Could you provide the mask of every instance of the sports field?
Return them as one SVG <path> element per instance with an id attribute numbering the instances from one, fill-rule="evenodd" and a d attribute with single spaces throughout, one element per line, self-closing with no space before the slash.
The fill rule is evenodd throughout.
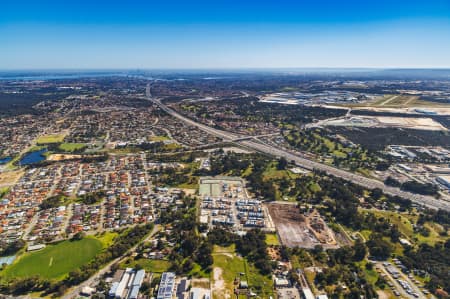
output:
<path id="1" fill-rule="evenodd" d="M 39 144 L 58 143 L 63 142 L 65 135 L 66 134 L 53 134 L 51 135 L 44 135 L 37 138 L 36 143 Z"/>
<path id="2" fill-rule="evenodd" d="M 72 152 L 73 151 L 82 149 L 86 147 L 86 144 L 82 143 L 63 143 L 59 145 L 59 148 L 64 151 L 68 152 Z"/>
<path id="3" fill-rule="evenodd" d="M 49 245 L 45 248 L 38 251 L 26 253 L 10 266 L 3 271 L 1 276 L 6 278 L 23 277 L 27 277 L 37 275 L 43 278 L 52 279 L 61 279 L 71 271 L 92 260 L 96 254 L 102 250 L 102 244 L 98 239 L 88 237 L 78 241 L 64 241 L 55 245 Z"/>

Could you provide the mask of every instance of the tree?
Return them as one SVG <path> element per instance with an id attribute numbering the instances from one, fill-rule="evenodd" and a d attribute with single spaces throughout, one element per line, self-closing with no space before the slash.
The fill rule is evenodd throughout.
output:
<path id="1" fill-rule="evenodd" d="M 390 256 L 393 250 L 393 248 L 391 244 L 387 241 L 383 239 L 381 234 L 377 233 L 372 233 L 369 240 L 366 244 L 369 249 L 371 255 L 379 258 L 386 259 Z"/>
<path id="2" fill-rule="evenodd" d="M 353 260 L 356 261 L 362 261 L 365 257 L 367 253 L 367 248 L 365 244 L 359 239 L 357 239 L 353 248 L 354 250 Z"/>
<path id="3" fill-rule="evenodd" d="M 282 157 L 278 160 L 277 169 L 280 170 L 285 170 L 288 164 L 288 161 L 283 157 Z"/>

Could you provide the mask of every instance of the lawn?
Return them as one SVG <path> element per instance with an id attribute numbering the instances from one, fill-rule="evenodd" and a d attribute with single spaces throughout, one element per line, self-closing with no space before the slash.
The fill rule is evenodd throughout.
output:
<path id="1" fill-rule="evenodd" d="M 155 141 L 155 142 L 159 141 L 163 141 L 170 140 L 170 138 L 166 136 L 152 136 L 151 138 L 150 136 L 150 141 Z"/>
<path id="2" fill-rule="evenodd" d="M 273 233 L 269 233 L 267 234 L 266 235 L 266 240 L 265 240 L 267 245 L 272 246 L 276 246 L 280 245 L 277 235 L 278 234 Z"/>
<path id="3" fill-rule="evenodd" d="M 48 279 L 62 279 L 71 271 L 92 260 L 102 249 L 102 242 L 94 238 L 88 237 L 78 241 L 64 241 L 54 245 L 49 245 L 45 248 L 38 251 L 26 253 L 20 257 L 17 261 L 3 271 L 2 276 L 6 278 L 23 277 L 27 277 L 35 275 Z"/>
<path id="4" fill-rule="evenodd" d="M 63 142 L 65 135 L 66 134 L 54 134 L 50 135 L 44 135 L 37 138 L 36 142 L 37 144 L 41 144 L 58 143 Z"/>
<path id="5" fill-rule="evenodd" d="M 82 143 L 63 143 L 59 145 L 59 149 L 66 152 L 72 152 L 78 150 L 80 150 L 86 147 L 86 144 Z"/>

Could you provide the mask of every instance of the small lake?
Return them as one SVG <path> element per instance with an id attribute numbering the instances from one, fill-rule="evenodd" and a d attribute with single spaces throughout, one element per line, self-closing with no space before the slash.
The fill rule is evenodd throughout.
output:
<path id="1" fill-rule="evenodd" d="M 42 149 L 42 150 L 31 152 L 27 154 L 19 161 L 19 165 L 27 165 L 37 163 L 42 161 L 46 159 L 46 157 L 42 154 L 44 153 L 48 150 L 46 149 Z"/>
<path id="2" fill-rule="evenodd" d="M 12 160 L 12 158 L 10 157 L 6 157 L 4 158 L 0 158 L 0 165 L 5 164 Z"/>

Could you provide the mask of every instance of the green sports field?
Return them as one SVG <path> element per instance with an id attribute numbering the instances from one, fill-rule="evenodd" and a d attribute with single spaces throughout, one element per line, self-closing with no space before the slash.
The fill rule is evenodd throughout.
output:
<path id="1" fill-rule="evenodd" d="M 82 143 L 63 143 L 59 145 L 59 149 L 60 149 L 67 152 L 73 152 L 73 151 L 82 149 L 86 147 L 86 144 Z"/>
<path id="2" fill-rule="evenodd" d="M 37 275 L 43 278 L 52 279 L 58 279 L 62 278 L 71 271 L 92 260 L 96 254 L 102 250 L 102 244 L 98 239 L 88 237 L 78 241 L 64 241 L 55 245 L 49 245 L 44 249 L 34 252 L 26 253 L 22 256 L 14 263 L 6 268 L 0 275 L 6 278 L 27 277 Z"/>
<path id="3" fill-rule="evenodd" d="M 65 135 L 66 134 L 54 134 L 50 135 L 44 135 L 37 138 L 36 142 L 38 145 L 41 144 L 58 143 L 63 142 Z"/>

